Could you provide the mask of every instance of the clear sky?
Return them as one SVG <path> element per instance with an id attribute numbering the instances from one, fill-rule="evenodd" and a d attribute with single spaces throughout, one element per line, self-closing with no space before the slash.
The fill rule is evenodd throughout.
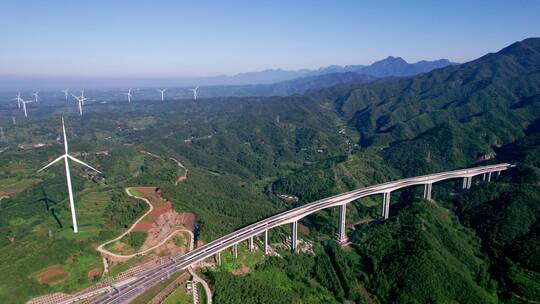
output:
<path id="1" fill-rule="evenodd" d="M 400 56 L 410 62 L 426 59 L 446 58 L 458 62 L 464 62 L 528 37 L 540 36 L 540 0 L 488 1 L 339 1 L 257 1 L 158 1 L 120 1 L 116 0 L 100 1 L 59 0 L 49 1 L 25 0 L 19 1 L 1 0 L 0 5 L 0 75 L 113 76 L 203 76 L 253 71 L 269 68 L 297 69 L 317 67 L 334 64 L 368 64 L 389 55 Z"/>

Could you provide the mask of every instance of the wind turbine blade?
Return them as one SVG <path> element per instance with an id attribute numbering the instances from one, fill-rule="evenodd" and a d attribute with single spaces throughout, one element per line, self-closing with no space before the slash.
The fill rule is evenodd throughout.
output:
<path id="1" fill-rule="evenodd" d="M 74 161 L 80 164 L 89 168 L 94 171 L 98 172 L 99 173 L 103 173 L 101 172 L 100 171 L 85 163 L 68 154 L 67 153 L 67 157 L 73 161 Z"/>
<path id="2" fill-rule="evenodd" d="M 40 172 L 44 170 L 57 162 L 65 158 L 65 155 L 63 155 L 59 157 L 39 170 L 37 171 Z"/>

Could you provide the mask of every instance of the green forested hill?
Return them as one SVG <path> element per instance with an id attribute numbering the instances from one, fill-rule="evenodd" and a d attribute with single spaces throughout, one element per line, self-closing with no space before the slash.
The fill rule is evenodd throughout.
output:
<path id="1" fill-rule="evenodd" d="M 414 77 L 381 81 L 353 88 L 347 87 L 319 93 L 322 99 L 329 98 L 335 100 L 337 109 L 360 133 L 362 146 L 387 148 L 384 153 L 392 164 L 404 167 L 403 173 L 409 175 L 423 172 L 417 168 L 423 167 L 427 171 L 466 165 L 471 162 L 491 153 L 493 146 L 508 143 L 521 137 L 528 125 L 540 115 L 540 38 L 531 38 L 514 44 L 496 53 L 488 54 L 476 60 L 456 66 L 450 66 Z M 411 145 L 420 146 L 425 153 L 412 153 Z"/>

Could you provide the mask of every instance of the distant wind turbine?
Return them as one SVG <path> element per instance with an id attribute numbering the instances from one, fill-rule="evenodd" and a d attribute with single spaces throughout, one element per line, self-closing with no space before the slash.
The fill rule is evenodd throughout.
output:
<path id="1" fill-rule="evenodd" d="M 33 101 L 25 101 L 25 100 L 21 98 L 21 101 L 20 101 L 23 107 L 23 109 L 25 117 L 25 118 L 29 117 L 27 115 L 27 110 L 26 105 L 27 103 L 31 103 Z"/>
<path id="2" fill-rule="evenodd" d="M 164 92 L 168 89 L 164 88 L 166 89 L 158 89 L 157 91 L 161 93 L 161 100 L 163 103 L 164 99 Z"/>
<path id="3" fill-rule="evenodd" d="M 69 164 L 68 160 L 71 160 L 82 165 L 83 165 L 96 172 L 101 173 L 100 171 L 81 161 L 76 158 L 71 156 L 68 151 L 68 146 L 65 128 L 64 122 L 64 118 L 62 116 L 62 126 L 64 145 L 64 154 L 59 157 L 39 170 L 37 171 L 40 172 L 54 164 L 64 159 L 65 165 L 66 176 L 71 212 L 74 232 L 77 233 L 78 231 L 75 209 L 71 179 L 70 173 Z"/>
<path id="4" fill-rule="evenodd" d="M 81 89 L 82 104 L 83 106 L 85 103 L 85 101 L 89 98 L 85 98 L 84 93 L 85 93 L 84 88 L 82 91 Z"/>
<path id="5" fill-rule="evenodd" d="M 197 100 L 198 94 L 198 90 L 199 86 L 197 86 L 197 87 L 193 89 L 190 89 L 188 90 L 193 92 L 193 99 L 196 100 Z"/>
<path id="6" fill-rule="evenodd" d="M 122 93 L 125 95 L 127 95 L 128 103 L 131 103 L 131 99 L 133 95 L 132 95 L 131 91 L 133 90 L 130 88 L 127 93 Z"/>
<path id="7" fill-rule="evenodd" d="M 78 104 L 78 107 L 80 115 L 81 116 L 83 115 L 82 110 L 82 105 L 84 105 L 84 101 L 88 99 L 84 97 L 84 91 L 81 91 L 82 95 L 81 96 L 77 96 L 73 94 L 70 94 L 77 100 Z"/>
<path id="8" fill-rule="evenodd" d="M 39 101 L 39 94 L 38 96 L 39 92 L 37 91 L 35 92 L 33 92 L 34 100 L 36 103 Z"/>
<path id="9" fill-rule="evenodd" d="M 21 107 L 21 102 L 22 100 L 20 92 L 19 92 L 17 96 L 12 100 L 16 100 L 18 105 L 19 110 Z"/>
<path id="10" fill-rule="evenodd" d="M 61 91 L 64 92 L 65 96 L 66 103 L 68 100 L 69 92 L 69 88 L 66 89 Z"/>

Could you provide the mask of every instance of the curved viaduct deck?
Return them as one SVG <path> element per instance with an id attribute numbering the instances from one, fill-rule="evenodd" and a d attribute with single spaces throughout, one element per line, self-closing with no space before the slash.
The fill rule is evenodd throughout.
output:
<path id="1" fill-rule="evenodd" d="M 346 204 L 363 197 L 379 194 L 383 194 L 383 217 L 388 218 L 390 202 L 390 192 L 410 186 L 424 185 L 424 198 L 431 199 L 431 185 L 440 181 L 459 178 L 463 178 L 463 188 L 467 189 L 471 187 L 473 176 L 483 175 L 483 180 L 490 181 L 493 173 L 500 174 L 500 172 L 514 166 L 508 163 L 499 164 L 432 174 L 393 181 L 358 189 L 313 202 L 272 216 L 228 234 L 181 256 L 177 256 L 171 261 L 150 270 L 129 283 L 115 288 L 111 293 L 96 301 L 95 303 L 126 303 L 158 282 L 163 278 L 177 271 L 185 269 L 212 256 L 217 255 L 219 264 L 220 259 L 219 252 L 234 246 L 241 242 L 248 240 L 253 244 L 253 237 L 264 233 L 265 252 L 267 252 L 268 229 L 292 223 L 293 225 L 292 248 L 296 249 L 297 221 L 302 218 L 323 209 L 340 206 L 340 223 L 338 237 L 338 241 L 343 241 L 345 233 L 344 229 Z"/>

